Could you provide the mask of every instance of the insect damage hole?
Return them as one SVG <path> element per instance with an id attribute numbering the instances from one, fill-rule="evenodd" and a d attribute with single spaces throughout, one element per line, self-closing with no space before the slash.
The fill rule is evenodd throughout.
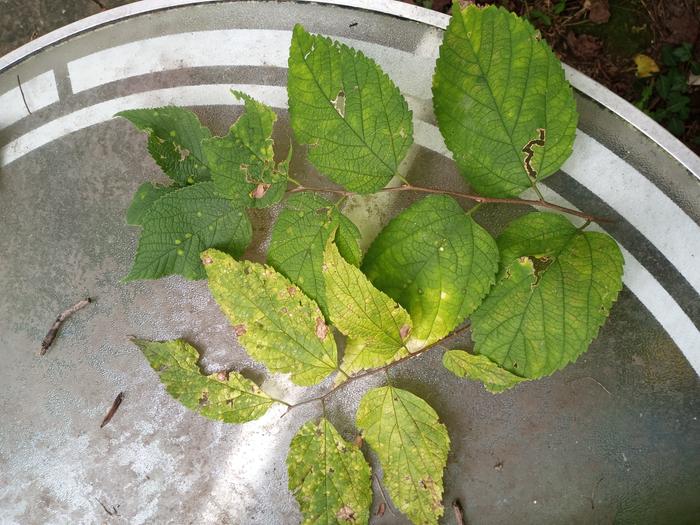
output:
<path id="1" fill-rule="evenodd" d="M 524 163 L 524 167 L 531 181 L 536 181 L 538 173 L 532 165 L 532 160 L 534 156 L 534 152 L 533 147 L 537 146 L 540 147 L 545 147 L 546 131 L 544 128 L 537 128 L 538 138 L 528 141 L 522 149 L 521 151 L 525 154 Z"/>
<path id="2" fill-rule="evenodd" d="M 333 100 L 331 102 L 333 106 L 339 115 L 344 118 L 345 112 L 345 94 L 343 90 L 340 90 L 336 98 Z"/>

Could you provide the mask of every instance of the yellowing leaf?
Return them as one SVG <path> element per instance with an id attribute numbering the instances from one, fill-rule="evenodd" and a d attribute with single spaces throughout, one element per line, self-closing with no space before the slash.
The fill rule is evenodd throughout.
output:
<path id="1" fill-rule="evenodd" d="M 315 302 L 308 298 L 290 281 L 270 267 L 249 261 L 237 261 L 218 250 L 206 250 L 201 256 L 208 279 L 210 291 L 224 313 L 234 326 L 238 338 L 252 357 L 262 362 L 273 372 L 291 373 L 291 378 L 297 385 L 308 386 L 319 382 L 337 369 L 337 350 L 332 333 L 319 329 L 319 320 L 323 324 L 323 315 Z"/>
<path id="2" fill-rule="evenodd" d="M 423 400 L 407 391 L 387 386 L 371 390 L 361 399 L 356 418 L 358 427 L 362 429 L 364 438 L 376 453 L 381 463 L 384 475 L 382 481 L 397 508 L 417 525 L 432 525 L 437 523 L 444 510 L 442 505 L 443 485 L 443 474 L 449 449 L 449 437 L 445 426 L 439 422 L 436 412 Z"/>
<path id="3" fill-rule="evenodd" d="M 330 422 L 323 418 L 318 423 L 308 422 L 302 427 L 292 440 L 287 460 L 287 465 L 289 476 L 289 488 L 294 494 L 300 506 L 303 517 L 302 525 L 322 524 L 327 525 L 367 524 L 369 519 L 369 509 L 372 499 L 370 468 L 358 447 L 354 444 L 344 440 Z"/>
<path id="4" fill-rule="evenodd" d="M 186 407 L 208 418 L 229 423 L 241 423 L 253 420 L 262 416 L 272 404 L 273 400 L 260 390 L 256 384 L 234 371 L 217 373 L 206 376 L 202 374 L 197 364 L 199 355 L 196 349 L 184 341 L 176 340 L 162 342 L 132 339 L 145 355 L 151 366 L 158 374 L 167 391 L 171 395 Z"/>
<path id="5" fill-rule="evenodd" d="M 652 58 L 647 55 L 643 54 L 638 54 L 634 56 L 634 61 L 637 67 L 637 77 L 641 78 L 645 78 L 650 77 L 659 72 L 660 70 L 656 62 Z"/>
<path id="6" fill-rule="evenodd" d="M 382 364 L 389 361 L 405 348 L 405 342 L 410 334 L 412 323 L 408 313 L 388 296 L 374 287 L 362 272 L 343 258 L 334 244 L 329 241 L 324 256 L 323 275 L 325 280 L 327 305 L 331 322 L 343 333 L 376 355 L 378 364 Z M 358 369 L 345 361 L 341 368 L 347 373 Z"/>
<path id="7" fill-rule="evenodd" d="M 475 380 L 482 382 L 487 390 L 492 393 L 499 393 L 515 386 L 526 379 L 515 375 L 502 368 L 485 356 L 481 355 L 473 355 L 461 350 L 450 350 L 445 353 L 443 357 L 443 365 L 449 370 L 459 377 Z"/>

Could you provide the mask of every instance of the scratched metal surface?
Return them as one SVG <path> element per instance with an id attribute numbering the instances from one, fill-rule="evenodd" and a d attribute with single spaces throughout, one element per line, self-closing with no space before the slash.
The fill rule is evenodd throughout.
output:
<path id="1" fill-rule="evenodd" d="M 297 21 L 319 31 L 417 54 L 440 38 L 438 29 L 392 16 L 327 5 L 247 2 L 183 7 L 138 16 L 67 40 L 0 74 L 0 96 L 12 89 L 17 75 L 29 79 L 50 69 L 55 75 L 58 100 L 0 129 L 0 388 L 0 523 L 193 523 L 282 524 L 299 522 L 298 507 L 286 488 L 285 452 L 293 435 L 305 420 L 319 415 L 319 407 L 307 406 L 280 419 L 281 409 L 274 408 L 261 420 L 244 425 L 225 425 L 191 414 L 169 397 L 127 335 L 158 339 L 184 337 L 205 352 L 201 364 L 207 372 L 235 367 L 263 382 L 263 387 L 292 401 L 308 395 L 249 359 L 203 284 L 174 277 L 157 281 L 123 284 L 139 233 L 124 224 L 124 212 L 136 187 L 143 181 L 162 179 L 145 152 L 145 138 L 123 121 L 107 120 L 44 142 L 30 133 L 75 112 L 120 97 L 166 88 L 235 83 L 283 87 L 287 72 L 278 65 L 185 67 L 127 77 L 75 93 L 67 64 L 78 57 L 143 38 L 208 29 L 251 28 L 287 30 Z M 449 428 L 452 445 L 445 477 L 445 501 L 462 500 L 469 524 L 514 523 L 697 523 L 700 512 L 700 415 L 698 378 L 677 343 L 679 330 L 649 313 L 654 306 L 631 279 L 590 351 L 575 364 L 549 378 L 494 397 L 477 384 L 456 379 L 440 367 L 440 349 L 392 371 L 392 382 L 426 398 Z M 697 224 L 699 202 L 688 197 L 699 191 L 690 174 L 641 134 L 595 103 L 595 94 L 580 95 L 581 129 L 626 161 L 667 195 Z M 679 256 L 676 249 L 659 244 L 622 217 L 611 231 L 658 282 L 696 327 L 698 318 L 694 275 L 685 275 L 668 262 Z M 409 178 L 461 189 L 466 188 L 438 147 L 425 138 L 402 168 Z M 409 201 L 406 194 L 351 203 L 347 209 L 368 237 Z M 584 162 L 576 161 L 549 188 L 581 207 L 596 213 L 618 213 L 574 178 Z M 348 438 L 352 438 L 354 413 L 363 389 L 384 379 L 371 378 L 350 387 L 330 404 L 329 416 Z M 39 344 L 58 311 L 89 294 L 96 302 L 70 318 L 46 356 L 38 357 Z M 240 114 L 238 107 L 214 103 L 193 108 L 219 134 Z M 260 260 L 276 209 L 254 212 L 256 239 L 248 255 Z M 493 207 L 480 212 L 476 218 L 494 233 L 523 210 Z M 110 424 L 100 430 L 99 424 L 119 391 L 126 399 Z M 282 107 L 276 139 L 284 154 L 290 133 Z M 403 91 L 422 88 L 409 84 L 425 76 L 425 71 L 406 71 Z M 411 99 L 416 117 L 431 123 L 425 101 Z M 315 176 L 301 158 L 295 157 L 293 168 L 298 175 Z M 376 524 L 402 524 L 408 521 L 388 511 Z M 654 213 L 656 202 L 639 202 Z M 449 509 L 442 523 L 455 523 Z M 118 511 L 110 517 L 100 504 Z M 450 347 L 466 347 L 468 338 Z M 374 509 L 383 500 L 376 491 Z"/>

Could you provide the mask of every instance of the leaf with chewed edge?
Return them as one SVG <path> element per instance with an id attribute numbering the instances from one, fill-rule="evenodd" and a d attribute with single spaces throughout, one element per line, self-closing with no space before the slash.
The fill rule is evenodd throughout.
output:
<path id="1" fill-rule="evenodd" d="M 292 381 L 299 385 L 306 386 L 317 384 L 337 369 L 337 349 L 333 335 L 325 324 L 323 315 L 315 302 L 310 299 L 286 278 L 271 267 L 249 261 L 237 261 L 228 255 L 217 250 L 206 250 L 201 256 L 208 279 L 209 289 L 223 312 L 234 326 L 238 339 L 252 357 L 262 362 L 273 372 L 290 373 Z"/>
<path id="2" fill-rule="evenodd" d="M 292 440 L 287 458 L 287 465 L 289 476 L 289 488 L 295 496 L 300 506 L 303 517 L 302 525 L 309 525 L 321 523 L 328 525 L 367 524 L 369 519 L 369 508 L 372 502 L 371 471 L 361 451 L 356 445 L 345 440 L 327 419 L 323 418 L 317 424 L 312 421 L 305 423 Z"/>
<path id="3" fill-rule="evenodd" d="M 115 115 L 127 119 L 140 130 L 149 134 L 148 151 L 162 170 L 180 186 L 206 181 L 210 179 L 210 173 L 206 163 L 201 144 L 203 140 L 211 137 L 211 133 L 206 127 L 202 126 L 197 116 L 193 112 L 179 107 L 170 106 L 166 107 L 129 110 L 120 112 Z"/>
<path id="4" fill-rule="evenodd" d="M 182 340 L 152 341 L 132 338 L 133 342 L 140 348 L 152 367 L 158 374 L 168 393 L 186 407 L 210 419 L 218 420 L 228 423 L 242 423 L 257 419 L 263 415 L 274 402 L 254 383 L 235 371 L 215 373 L 207 376 L 202 374 L 197 363 L 199 355 L 195 348 Z"/>
<path id="5" fill-rule="evenodd" d="M 532 379 L 548 375 L 574 361 L 585 352 L 605 320 L 622 286 L 623 258 L 617 243 L 607 234 L 579 230 L 561 215 L 537 212 L 528 214 L 511 222 L 497 240 L 502 255 L 500 280 L 472 317 L 472 337 L 475 343 L 474 352 L 485 356 L 513 374 Z"/>

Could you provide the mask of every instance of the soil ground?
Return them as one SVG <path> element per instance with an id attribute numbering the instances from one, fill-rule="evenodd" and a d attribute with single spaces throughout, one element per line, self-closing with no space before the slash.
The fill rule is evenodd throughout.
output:
<path id="1" fill-rule="evenodd" d="M 696 152 L 700 153 L 700 0 L 493 0 L 484 2 L 501 5 L 532 21 L 563 61 L 585 73 L 648 113 L 675 134 Z M 0 56 L 47 32 L 100 11 L 129 3 L 133 0 L 0 0 Z M 660 71 L 640 79 L 634 58 L 641 54 L 651 58 Z M 451 0 L 403 0 L 411 3 L 448 13 L 451 8 Z M 472 0 L 460 0 L 466 4 Z"/>

